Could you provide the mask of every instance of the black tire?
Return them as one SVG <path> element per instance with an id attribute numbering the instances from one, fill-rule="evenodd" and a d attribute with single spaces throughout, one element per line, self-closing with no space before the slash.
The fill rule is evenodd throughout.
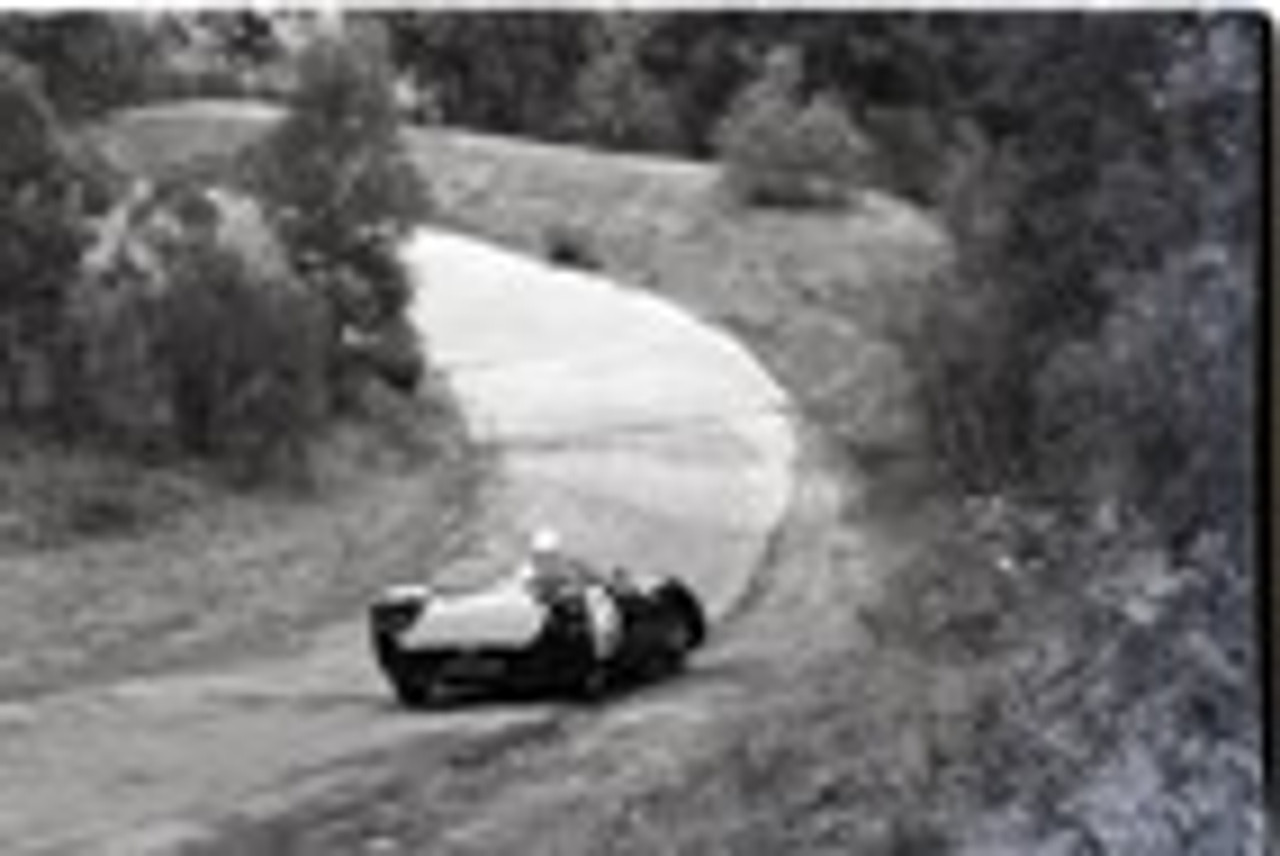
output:
<path id="1" fill-rule="evenodd" d="M 668 581 L 662 587 L 656 595 L 664 623 L 667 627 L 667 639 L 673 650 L 678 651 L 681 661 L 686 653 L 704 644 L 708 631 L 705 613 L 695 594 L 684 584 L 678 581 Z"/>
<path id="2" fill-rule="evenodd" d="M 424 680 L 417 676 L 405 675 L 389 675 L 389 680 L 397 700 L 403 707 L 413 710 L 423 709 L 431 706 L 437 695 L 433 681 Z"/>
<path id="3" fill-rule="evenodd" d="M 418 709 L 430 706 L 438 695 L 435 677 L 439 665 L 431 658 L 404 652 L 391 634 L 374 627 L 372 633 L 372 640 L 376 659 L 398 702 L 406 708 Z"/>
<path id="4" fill-rule="evenodd" d="M 707 630 L 704 612 L 695 595 L 683 584 L 677 581 L 669 581 L 655 592 L 651 612 L 653 627 L 645 652 L 635 665 L 636 677 L 642 680 L 651 680 L 678 673 L 684 669 L 690 652 L 699 646 L 705 639 Z"/>
<path id="5" fill-rule="evenodd" d="M 611 687 L 610 675 L 604 666 L 598 665 L 583 670 L 577 680 L 573 681 L 566 694 L 567 698 L 571 701 L 587 705 L 599 703 L 606 697 Z"/>

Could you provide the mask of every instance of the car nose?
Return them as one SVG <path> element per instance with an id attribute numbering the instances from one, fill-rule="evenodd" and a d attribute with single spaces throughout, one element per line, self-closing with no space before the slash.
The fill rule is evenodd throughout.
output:
<path id="1" fill-rule="evenodd" d="M 404 597 L 390 598 L 384 597 L 370 606 L 371 622 L 376 633 L 386 636 L 398 636 L 414 623 L 422 612 L 425 603 L 423 599 L 415 597 Z"/>

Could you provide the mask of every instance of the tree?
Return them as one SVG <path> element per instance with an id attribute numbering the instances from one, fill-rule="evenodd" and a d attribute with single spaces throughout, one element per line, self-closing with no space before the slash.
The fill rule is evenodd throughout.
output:
<path id="1" fill-rule="evenodd" d="M 742 92 L 717 130 L 717 142 L 729 191 L 747 204 L 793 207 L 840 208 L 850 203 L 856 190 L 870 179 L 871 143 L 855 129 L 834 94 L 822 93 L 806 101 L 803 96 L 801 55 L 786 49 L 771 54 L 759 79 Z"/>
<path id="2" fill-rule="evenodd" d="M 136 14 L 77 12 L 61 12 L 47 15 L 20 14 L 10 15 L 0 25 L 0 50 L 5 50 L 39 68 L 48 96 L 63 116 L 76 119 L 98 116 L 119 106 L 136 103 L 149 93 L 162 66 L 171 34 L 160 19 Z"/>
<path id="3" fill-rule="evenodd" d="M 420 87 L 432 91 L 444 121 L 467 127 L 546 138 L 554 137 L 572 106 L 565 93 L 587 54 L 591 17 L 578 14 L 498 11 L 479 15 L 459 11 L 403 12 L 387 16 L 396 65 L 410 74 Z"/>
<path id="4" fill-rule="evenodd" d="M 31 415 L 57 404 L 55 375 L 59 369 L 60 320 L 66 283 L 73 275 L 77 256 L 88 236 L 82 221 L 99 199 L 103 178 L 65 135 L 33 69 L 12 57 L 0 55 L 0 367 L 7 386 L 0 399 L 0 412 Z"/>
<path id="5" fill-rule="evenodd" d="M 640 55 L 640 48 L 646 36 L 646 21 L 628 15 L 601 22 L 590 56 L 578 73 L 571 101 L 573 107 L 564 123 L 566 134 L 571 138 L 610 148 L 675 152 L 682 151 L 687 145 L 674 100 L 644 67 Z"/>
<path id="6" fill-rule="evenodd" d="M 322 35 L 299 56 L 298 88 L 290 99 L 288 117 L 252 156 L 252 183 L 266 201 L 293 257 L 308 266 L 353 266 L 366 268 L 372 285 L 387 292 L 381 299 L 387 311 L 397 311 L 404 298 L 390 262 L 382 254 L 383 245 L 423 219 L 430 211 L 427 189 L 402 144 L 391 84 L 392 77 L 384 36 L 366 22 L 344 35 Z M 337 301 L 345 308 L 354 302 L 340 296 Z"/>
<path id="7" fill-rule="evenodd" d="M 428 189 L 403 144 L 393 90 L 393 75 L 385 35 L 373 20 L 356 18 L 337 33 L 321 33 L 298 57 L 298 85 L 289 100 L 287 118 L 248 158 L 249 184 L 263 199 L 290 255 L 312 290 L 325 301 L 331 323 L 329 338 L 334 391 L 342 388 L 343 344 L 353 331 L 363 336 L 399 321 L 410 302 L 409 284 L 395 250 L 406 231 L 424 220 L 431 211 Z"/>

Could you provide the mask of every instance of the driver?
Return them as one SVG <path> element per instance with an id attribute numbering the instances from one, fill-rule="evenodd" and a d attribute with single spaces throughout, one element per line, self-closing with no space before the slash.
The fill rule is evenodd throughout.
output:
<path id="1" fill-rule="evenodd" d="M 526 557 L 516 572 L 516 578 L 528 588 L 536 598 L 546 603 L 553 603 L 581 599 L 596 656 L 602 659 L 612 653 L 619 641 L 621 617 L 613 597 L 603 579 L 586 562 L 564 553 L 560 534 L 551 528 L 539 528 L 530 539 Z"/>
<path id="2" fill-rule="evenodd" d="M 544 527 L 535 531 L 530 538 L 525 559 L 516 571 L 516 577 L 540 598 L 553 599 L 579 591 L 592 581 L 592 572 L 581 561 L 571 557 L 563 551 L 561 537 L 556 530 Z"/>

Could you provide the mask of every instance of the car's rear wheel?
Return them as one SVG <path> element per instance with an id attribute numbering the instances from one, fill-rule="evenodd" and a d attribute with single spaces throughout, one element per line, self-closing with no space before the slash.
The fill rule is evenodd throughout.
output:
<path id="1" fill-rule="evenodd" d="M 390 677 L 391 686 L 399 703 L 406 708 L 419 709 L 430 706 L 436 697 L 436 691 L 433 682 L 423 680 L 417 676 L 400 675 Z"/>
<path id="2" fill-rule="evenodd" d="M 398 702 L 407 708 L 422 708 L 430 705 L 438 695 L 438 681 L 439 663 L 433 658 L 402 650 L 393 634 L 375 625 L 372 632 L 372 641 L 377 661 Z"/>
<path id="3" fill-rule="evenodd" d="M 401 653 L 398 657 L 392 658 L 390 666 L 383 669 L 398 701 L 406 708 L 421 709 L 439 704 L 443 696 L 443 689 L 441 679 L 442 661 L 437 657 L 428 655 Z"/>

